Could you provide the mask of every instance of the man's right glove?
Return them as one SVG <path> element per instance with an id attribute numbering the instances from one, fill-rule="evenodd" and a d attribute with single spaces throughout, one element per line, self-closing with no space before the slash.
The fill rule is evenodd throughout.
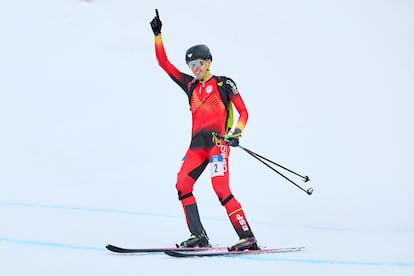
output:
<path id="1" fill-rule="evenodd" d="M 151 27 L 153 31 L 154 35 L 157 35 L 161 33 L 162 23 L 160 19 L 159 14 L 157 9 L 155 9 L 156 15 L 150 23 Z"/>

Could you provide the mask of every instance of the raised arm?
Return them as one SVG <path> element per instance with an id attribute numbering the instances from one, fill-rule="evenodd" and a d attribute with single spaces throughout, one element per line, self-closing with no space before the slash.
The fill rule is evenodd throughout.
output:
<path id="1" fill-rule="evenodd" d="M 155 52 L 158 63 L 163 70 L 188 94 L 188 88 L 187 83 L 192 80 L 191 76 L 181 72 L 169 61 L 164 47 L 161 33 L 162 23 L 159 16 L 158 10 L 156 8 L 156 15 L 150 23 L 152 29 L 154 34 L 154 40 Z"/>

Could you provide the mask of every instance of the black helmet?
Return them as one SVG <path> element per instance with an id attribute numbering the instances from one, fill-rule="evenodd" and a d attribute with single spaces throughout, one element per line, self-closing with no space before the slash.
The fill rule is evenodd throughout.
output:
<path id="1" fill-rule="evenodd" d="M 210 51 L 208 47 L 205 45 L 196 45 L 191 47 L 186 51 L 186 55 L 185 58 L 187 64 L 190 60 L 201 59 L 207 60 L 208 59 L 212 60 L 212 56 Z"/>

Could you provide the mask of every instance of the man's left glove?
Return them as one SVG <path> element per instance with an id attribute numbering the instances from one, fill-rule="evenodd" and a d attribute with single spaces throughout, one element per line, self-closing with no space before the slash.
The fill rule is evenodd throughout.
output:
<path id="1" fill-rule="evenodd" d="M 240 146 L 239 145 L 239 139 L 241 136 L 241 130 L 237 128 L 236 128 L 233 133 L 232 135 L 229 135 L 225 137 L 225 139 L 228 145 L 234 147 Z"/>
<path id="2" fill-rule="evenodd" d="M 157 35 L 161 33 L 162 23 L 159 16 L 158 10 L 156 8 L 155 13 L 156 11 L 156 15 L 150 23 L 151 27 L 153 31 L 154 35 Z"/>
<path id="3" fill-rule="evenodd" d="M 240 146 L 239 145 L 239 138 L 229 138 L 229 140 L 227 142 L 228 145 L 234 147 Z"/>

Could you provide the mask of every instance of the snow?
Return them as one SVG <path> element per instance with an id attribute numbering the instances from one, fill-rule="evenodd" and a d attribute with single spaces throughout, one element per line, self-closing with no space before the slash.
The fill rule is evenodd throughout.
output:
<path id="1" fill-rule="evenodd" d="M 411 176 L 414 165 L 414 95 L 414 29 L 414 4 L 409 1 L 303 1 L 195 1 L 69 0 L 39 0 L 35 1 L 3 1 L 0 5 L 0 219 L 0 257 L 3 275 L 212 275 L 278 275 L 414 275 L 414 257 L 411 248 L 414 243 L 413 200 L 414 185 Z M 227 258 L 176 259 L 162 254 L 118 256 L 104 250 L 107 243 L 128 247 L 166 247 L 187 238 L 188 233 L 175 189 L 176 172 L 189 141 L 190 117 L 186 97 L 157 65 L 154 55 L 153 37 L 149 24 L 155 8 L 159 9 L 162 22 L 164 43 L 171 61 L 179 68 L 190 73 L 184 62 L 185 49 L 195 44 L 206 43 L 213 52 L 212 73 L 231 76 L 236 82 L 249 110 L 250 118 L 241 142 L 243 146 L 310 177 L 312 182 L 304 183 L 292 177 L 300 186 L 315 188 L 312 196 L 307 195 L 239 149 L 231 149 L 231 183 L 233 192 L 242 204 L 260 244 L 267 247 L 306 246 L 303 252 Z M 203 222 L 213 244 L 230 245 L 238 240 L 211 187 L 207 169 L 195 189 Z"/>

